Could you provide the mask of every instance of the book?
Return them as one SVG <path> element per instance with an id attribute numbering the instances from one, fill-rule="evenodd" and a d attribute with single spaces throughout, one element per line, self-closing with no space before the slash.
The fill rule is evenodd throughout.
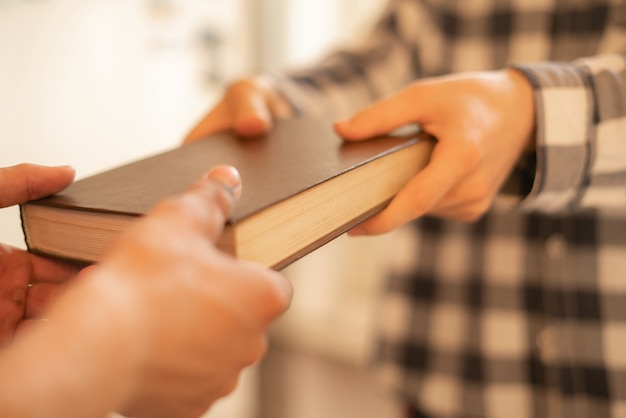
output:
<path id="1" fill-rule="evenodd" d="M 231 216 L 217 245 L 221 249 L 240 258 L 256 262 L 275 269 L 280 269 L 345 232 L 384 207 L 399 190 L 427 163 L 434 141 L 425 134 L 417 131 L 410 134 L 386 136 L 360 142 L 345 142 L 334 132 L 331 121 L 302 118 L 277 122 L 270 134 L 256 138 L 241 138 L 232 133 L 221 133 L 78 180 L 61 193 L 21 205 L 21 216 L 26 245 L 32 252 L 90 263 L 96 262 L 128 226 L 163 198 L 181 193 L 210 168 L 219 164 L 229 164 L 239 169 L 243 184 L 243 193 Z"/>

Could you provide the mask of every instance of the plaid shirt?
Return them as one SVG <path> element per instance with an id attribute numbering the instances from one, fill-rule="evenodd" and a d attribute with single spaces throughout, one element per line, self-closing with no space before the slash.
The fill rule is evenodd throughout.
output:
<path id="1" fill-rule="evenodd" d="M 485 70 L 514 65 L 523 72 L 534 87 L 537 113 L 537 154 L 523 159 L 511 182 L 526 190 L 523 202 L 512 209 L 494 208 L 477 223 L 467 224 L 425 217 L 399 230 L 381 313 L 381 328 L 378 358 L 382 373 L 403 399 L 431 417 L 626 417 L 626 55 L 626 4 L 625 0 L 391 0 L 374 30 L 363 42 L 336 53 L 314 68 L 273 75 L 277 86 L 301 114 L 344 116 L 420 77 L 470 70 Z"/>

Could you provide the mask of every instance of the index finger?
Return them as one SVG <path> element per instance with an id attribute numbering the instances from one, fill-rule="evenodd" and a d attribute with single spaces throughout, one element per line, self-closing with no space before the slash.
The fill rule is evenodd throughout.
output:
<path id="1" fill-rule="evenodd" d="M 0 207 L 6 207 L 51 195 L 64 189 L 72 183 L 75 175 L 75 170 L 69 166 L 49 167 L 31 164 L 22 164 L 11 167 L 0 168 Z"/>
<path id="2" fill-rule="evenodd" d="M 196 125 L 187 135 L 183 141 L 183 143 L 188 143 L 196 141 L 212 134 L 229 130 L 232 126 L 232 119 L 229 113 L 228 106 L 225 101 L 221 101 L 199 122 Z"/>
<path id="3" fill-rule="evenodd" d="M 426 117 L 428 112 L 424 112 L 420 109 L 421 101 L 414 99 L 423 94 L 416 91 L 421 86 L 414 85 L 369 106 L 356 113 L 349 119 L 335 122 L 335 128 L 338 134 L 344 139 L 350 141 L 360 140 L 370 138 L 375 136 L 387 134 L 408 124 L 422 124 L 427 123 Z"/>
<path id="4" fill-rule="evenodd" d="M 269 131 L 272 127 L 273 118 L 269 109 L 269 105 L 260 85 L 260 81 L 242 80 L 231 85 L 220 102 L 196 125 L 182 142 L 187 143 L 192 142 L 214 133 L 231 130 L 242 136 L 251 137 L 263 134 Z"/>

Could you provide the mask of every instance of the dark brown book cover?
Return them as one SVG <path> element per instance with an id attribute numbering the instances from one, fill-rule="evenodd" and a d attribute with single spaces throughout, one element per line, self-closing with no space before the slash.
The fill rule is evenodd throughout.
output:
<path id="1" fill-rule="evenodd" d="M 156 155 L 77 181 L 61 193 L 29 204 L 98 212 L 138 216 L 145 213 L 161 199 L 182 192 L 213 166 L 220 164 L 231 164 L 239 170 L 243 181 L 243 194 L 233 213 L 229 223 L 233 225 L 262 210 L 384 155 L 407 147 L 420 141 L 420 136 L 386 137 L 355 143 L 344 142 L 333 130 L 331 120 L 294 119 L 277 123 L 271 133 L 266 136 L 255 138 L 240 138 L 231 133 L 223 133 Z"/>

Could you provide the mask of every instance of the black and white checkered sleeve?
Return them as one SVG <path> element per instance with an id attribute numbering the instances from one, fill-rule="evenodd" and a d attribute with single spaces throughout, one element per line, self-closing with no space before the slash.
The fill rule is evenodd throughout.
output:
<path id="1" fill-rule="evenodd" d="M 542 63 L 515 66 L 527 76 L 534 88 L 537 119 L 537 170 L 532 191 L 524 203 L 524 208 L 549 212 L 564 211 L 581 208 L 626 209 L 626 55 L 613 54 L 581 59 L 571 63 Z"/>

